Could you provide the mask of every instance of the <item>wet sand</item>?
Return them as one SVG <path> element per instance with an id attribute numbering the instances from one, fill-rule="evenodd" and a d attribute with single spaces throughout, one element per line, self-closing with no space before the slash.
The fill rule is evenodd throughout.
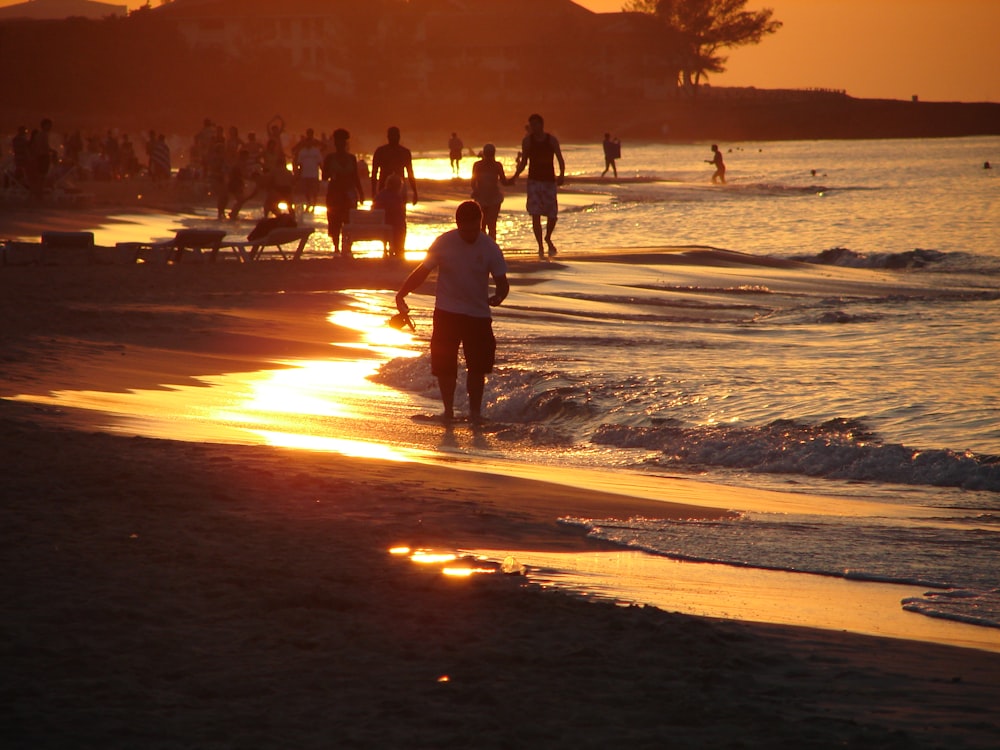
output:
<path id="1" fill-rule="evenodd" d="M 269 447 L 157 440 L 102 432 L 66 409 L 0 399 L 0 433 L 8 468 L 0 479 L 4 616 L 0 629 L 3 737 L 9 747 L 339 747 L 530 748 L 627 747 L 995 747 L 1000 690 L 1000 654 L 812 629 L 696 617 L 588 600 L 526 584 L 522 577 L 485 574 L 458 579 L 387 553 L 394 546 L 589 553 L 603 551 L 555 518 L 715 513 L 694 491 L 679 505 L 412 463 L 388 462 Z M 0 269 L 0 396 L 78 387 L 146 388 L 208 370 L 252 369 L 282 356 L 312 356 L 324 346 L 314 293 L 365 288 L 395 288 L 407 271 L 376 262 L 309 261 L 155 267 L 9 267 Z"/>

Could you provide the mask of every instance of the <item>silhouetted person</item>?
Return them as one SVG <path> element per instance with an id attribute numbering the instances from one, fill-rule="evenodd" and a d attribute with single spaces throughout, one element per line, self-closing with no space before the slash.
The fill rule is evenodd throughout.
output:
<path id="1" fill-rule="evenodd" d="M 516 179 L 524 169 L 528 167 L 526 210 L 532 217 L 533 230 L 538 246 L 538 256 L 544 258 L 541 218 L 544 214 L 547 220 L 544 237 L 550 259 L 558 253 L 551 239 L 558 217 L 557 187 L 564 182 L 565 162 L 557 139 L 544 130 L 544 120 L 540 114 L 532 114 L 529 118 L 527 135 L 523 139 L 521 153 L 512 181 Z M 559 163 L 559 175 L 555 175 L 554 160 Z"/>
<path id="2" fill-rule="evenodd" d="M 487 142 L 482 149 L 482 158 L 473 165 L 471 185 L 472 189 L 472 198 L 482 207 L 483 217 L 482 230 L 495 240 L 497 233 L 496 229 L 498 217 L 504 196 L 499 186 L 508 184 L 503 165 L 495 159 L 495 145 Z"/>
<path id="3" fill-rule="evenodd" d="M 248 158 L 252 165 L 258 165 L 262 162 L 264 145 L 257 140 L 255 132 L 252 131 L 247 133 L 247 139 L 245 146 L 248 154 Z"/>
<path id="4" fill-rule="evenodd" d="M 306 138 L 299 143 L 294 151 L 294 160 L 297 176 L 300 182 L 304 196 L 303 212 L 313 212 L 318 197 L 321 165 L 324 160 L 319 141 L 312 137 L 312 129 L 308 129 Z"/>
<path id="5" fill-rule="evenodd" d="M 322 168 L 322 176 L 328 183 L 326 201 L 327 209 L 328 233 L 333 243 L 335 256 L 341 253 L 341 231 L 349 216 L 350 210 L 356 207 L 365 200 L 356 157 L 348 151 L 349 131 L 339 127 L 333 134 L 334 150 L 326 155 Z"/>
<path id="6" fill-rule="evenodd" d="M 612 139 L 610 133 L 604 133 L 603 150 L 605 162 L 605 168 L 601 175 L 602 179 L 610 169 L 613 170 L 614 178 L 618 177 L 617 173 L 616 160 L 620 157 L 621 151 L 620 140 L 616 137 Z"/>
<path id="7" fill-rule="evenodd" d="M 385 182 L 391 174 L 398 174 L 412 193 L 411 198 L 413 206 L 417 204 L 417 190 L 415 178 L 413 173 L 412 156 L 409 149 L 400 144 L 400 129 L 394 125 L 387 129 L 387 143 L 380 146 L 374 152 L 372 162 L 371 182 L 372 196 L 377 195 L 385 186 Z"/>
<path id="8" fill-rule="evenodd" d="M 721 152 L 717 144 L 712 144 L 711 149 L 713 153 L 713 157 L 710 161 L 705 159 L 706 163 L 712 164 L 716 167 L 716 171 L 712 174 L 712 183 L 715 184 L 720 181 L 724 185 L 726 182 L 725 175 L 726 169 Z"/>
<path id="9" fill-rule="evenodd" d="M 267 139 L 264 148 L 265 154 L 270 146 L 279 154 L 284 163 L 287 162 L 283 146 L 282 138 L 285 128 L 285 123 L 283 119 L 280 115 L 276 115 L 266 124 L 266 129 Z"/>
<path id="10" fill-rule="evenodd" d="M 235 162 L 228 167 L 226 188 L 228 195 L 233 201 L 233 207 L 229 213 L 229 219 L 236 219 L 240 208 L 246 200 L 245 189 L 245 182 L 247 178 L 246 168 L 250 158 L 245 148 L 239 151 Z"/>
<path id="11" fill-rule="evenodd" d="M 265 147 L 263 158 L 264 163 L 261 178 L 259 185 L 263 188 L 264 194 L 263 210 L 265 219 L 271 213 L 279 217 L 283 212 L 280 204 L 285 203 L 286 209 L 290 214 L 293 210 L 293 196 L 294 176 L 288 168 L 284 151 L 279 138 L 270 138 Z"/>
<path id="12" fill-rule="evenodd" d="M 14 176 L 25 188 L 28 184 L 30 168 L 29 163 L 31 159 L 30 140 L 29 133 L 27 127 L 22 125 L 18 127 L 17 132 L 12 140 L 11 145 L 14 161 Z"/>
<path id="13" fill-rule="evenodd" d="M 192 164 L 197 164 L 200 170 L 200 176 L 208 179 L 210 166 L 209 162 L 212 157 L 212 144 L 214 143 L 216 135 L 216 127 L 210 118 L 204 118 L 202 128 L 194 135 L 194 147 L 191 156 L 191 160 Z"/>
<path id="14" fill-rule="evenodd" d="M 453 132 L 448 142 L 450 163 L 454 175 L 458 177 L 460 169 L 460 162 L 462 158 L 464 145 L 462 141 L 457 135 L 457 133 Z"/>
<path id="15" fill-rule="evenodd" d="M 445 421 L 454 420 L 454 397 L 457 383 L 458 349 L 461 344 L 465 355 L 470 421 L 477 422 L 481 419 L 481 410 L 486 375 L 493 371 L 496 343 L 492 327 L 491 308 L 501 304 L 509 292 L 506 263 L 498 244 L 481 231 L 482 216 L 480 207 L 474 201 L 464 201 L 456 211 L 457 228 L 440 235 L 432 244 L 425 259 L 406 279 L 396 296 L 397 309 L 405 315 L 410 311 L 404 297 L 420 286 L 434 269 L 438 269 L 433 329 L 430 346 L 432 374 L 438 379 Z M 492 276 L 496 292 L 490 296 L 489 283 Z"/>
<path id="16" fill-rule="evenodd" d="M 45 118 L 41 121 L 39 129 L 32 132 L 29 143 L 29 152 L 28 169 L 29 187 L 33 197 L 39 200 L 44 196 L 45 182 L 53 162 L 53 152 L 50 142 L 50 137 L 53 124 L 52 119 Z"/>
<path id="17" fill-rule="evenodd" d="M 399 174 L 393 174 L 387 178 L 384 189 L 373 198 L 373 208 L 384 210 L 385 223 L 392 228 L 388 254 L 391 257 L 401 258 L 405 257 L 405 241 L 407 232 L 406 213 L 406 205 L 402 182 Z"/>
<path id="18" fill-rule="evenodd" d="M 242 139 L 240 138 L 237 126 L 230 126 L 227 132 L 225 140 L 225 156 L 227 168 L 231 167 L 237 163 L 241 158 L 240 153 L 244 146 Z"/>
<path id="19" fill-rule="evenodd" d="M 151 176 L 154 182 L 169 181 L 171 174 L 171 152 L 168 144 L 167 144 L 165 135 L 161 133 L 157 135 L 151 147 L 150 162 L 151 160 Z"/>
<path id="20" fill-rule="evenodd" d="M 221 136 L 216 136 L 210 145 L 206 166 L 211 191 L 216 196 L 217 219 L 221 220 L 225 218 L 226 210 L 229 200 L 229 186 L 226 163 L 225 138 Z"/>

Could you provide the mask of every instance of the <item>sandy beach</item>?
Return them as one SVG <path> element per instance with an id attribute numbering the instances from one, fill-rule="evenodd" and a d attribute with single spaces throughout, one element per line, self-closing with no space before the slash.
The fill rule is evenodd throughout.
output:
<path id="1" fill-rule="evenodd" d="M 327 346 L 323 324 L 331 290 L 396 288 L 410 269 L 374 261 L 276 260 L 244 265 L 228 262 L 171 266 L 0 267 L 0 427 L 7 468 L 1 477 L 3 598 L 0 734 L 10 748 L 384 748 L 789 747 L 812 748 L 992 748 L 1000 734 L 1000 654 L 820 630 L 704 618 L 588 600 L 530 585 L 521 577 L 493 573 L 455 578 L 388 552 L 392 547 L 563 551 L 601 549 L 557 518 L 717 515 L 710 506 L 674 504 L 431 466 L 265 447 L 169 441 L 100 432 L 79 413 L 7 399 L 66 387 L 121 390 L 183 380 L 194 373 L 251 371 L 283 357 L 323 356 Z M 87 212 L 0 214 L 0 236 L 92 226 L 106 207 Z"/>

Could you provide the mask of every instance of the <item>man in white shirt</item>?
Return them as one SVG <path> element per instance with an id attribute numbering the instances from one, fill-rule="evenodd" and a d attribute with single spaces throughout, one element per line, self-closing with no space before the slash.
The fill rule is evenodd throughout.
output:
<path id="1" fill-rule="evenodd" d="M 310 129 L 310 138 L 302 144 L 295 154 L 295 161 L 296 173 L 300 179 L 304 196 L 303 211 L 309 213 L 313 212 L 317 201 L 320 179 L 320 167 L 323 162 L 324 157 L 318 141 L 312 138 Z"/>
<path id="2" fill-rule="evenodd" d="M 443 420 L 454 420 L 454 397 L 456 388 L 458 346 L 462 345 L 466 362 L 470 422 L 480 422 L 486 375 L 492 372 L 495 359 L 496 340 L 493 334 L 491 308 L 500 305 L 509 293 L 506 264 L 501 250 L 494 240 L 481 231 L 482 209 L 473 201 L 465 201 L 456 210 L 457 228 L 440 235 L 429 248 L 426 258 L 406 279 L 396 296 L 397 307 L 404 316 L 409 310 L 404 297 L 420 286 L 434 269 L 438 269 L 433 331 L 430 345 L 432 372 L 438 379 L 444 411 Z M 492 277 L 496 292 L 490 296 L 489 283 Z"/>

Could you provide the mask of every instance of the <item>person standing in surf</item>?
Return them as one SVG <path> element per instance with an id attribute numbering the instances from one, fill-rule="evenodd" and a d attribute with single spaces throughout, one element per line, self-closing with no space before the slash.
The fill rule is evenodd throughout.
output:
<path id="1" fill-rule="evenodd" d="M 605 133 L 603 143 L 602 143 L 605 162 L 605 168 L 601 175 L 602 179 L 606 175 L 609 170 L 613 170 L 614 178 L 618 178 L 616 161 L 621 155 L 621 146 L 620 139 L 616 137 L 613 139 L 610 133 Z"/>
<path id="2" fill-rule="evenodd" d="M 410 311 L 404 297 L 421 286 L 434 268 L 438 270 L 436 296 L 430 349 L 432 374 L 437 378 L 444 411 L 442 417 L 445 422 L 454 421 L 454 399 L 457 382 L 459 344 L 463 347 L 467 372 L 467 390 L 469 401 L 469 421 L 480 422 L 486 375 L 492 372 L 495 360 L 496 342 L 492 327 L 491 307 L 499 306 L 510 292 L 505 259 L 497 243 L 482 231 L 482 209 L 473 201 L 464 201 L 456 210 L 456 228 L 441 235 L 432 243 L 425 259 L 406 279 L 396 295 L 396 306 L 404 317 Z M 489 287 L 491 277 L 496 288 L 491 296 Z"/>
<path id="3" fill-rule="evenodd" d="M 544 121 L 541 115 L 533 114 L 529 117 L 528 132 L 523 139 L 521 153 L 512 182 L 528 167 L 526 209 L 532 218 L 533 231 L 537 242 L 539 258 L 544 258 L 541 217 L 546 215 L 546 225 L 544 237 L 550 260 L 558 253 L 551 238 L 557 222 L 558 212 L 557 187 L 564 183 L 565 164 L 558 140 L 544 129 Z M 553 159 L 559 162 L 559 175 L 555 174 Z"/>
<path id="4" fill-rule="evenodd" d="M 504 199 L 500 186 L 509 184 L 502 164 L 496 160 L 496 150 L 494 144 L 486 143 L 482 151 L 482 158 L 473 165 L 471 182 L 472 190 L 472 198 L 481 206 L 483 213 L 483 231 L 495 240 L 497 235 L 497 223 L 500 209 Z"/>
<path id="5" fill-rule="evenodd" d="M 704 160 L 709 164 L 713 164 L 716 169 L 711 178 L 713 185 L 720 181 L 722 184 L 726 184 L 725 174 L 726 172 L 726 167 L 724 163 L 722 154 L 717 144 L 712 144 L 711 149 L 714 157 L 710 160 Z"/>

